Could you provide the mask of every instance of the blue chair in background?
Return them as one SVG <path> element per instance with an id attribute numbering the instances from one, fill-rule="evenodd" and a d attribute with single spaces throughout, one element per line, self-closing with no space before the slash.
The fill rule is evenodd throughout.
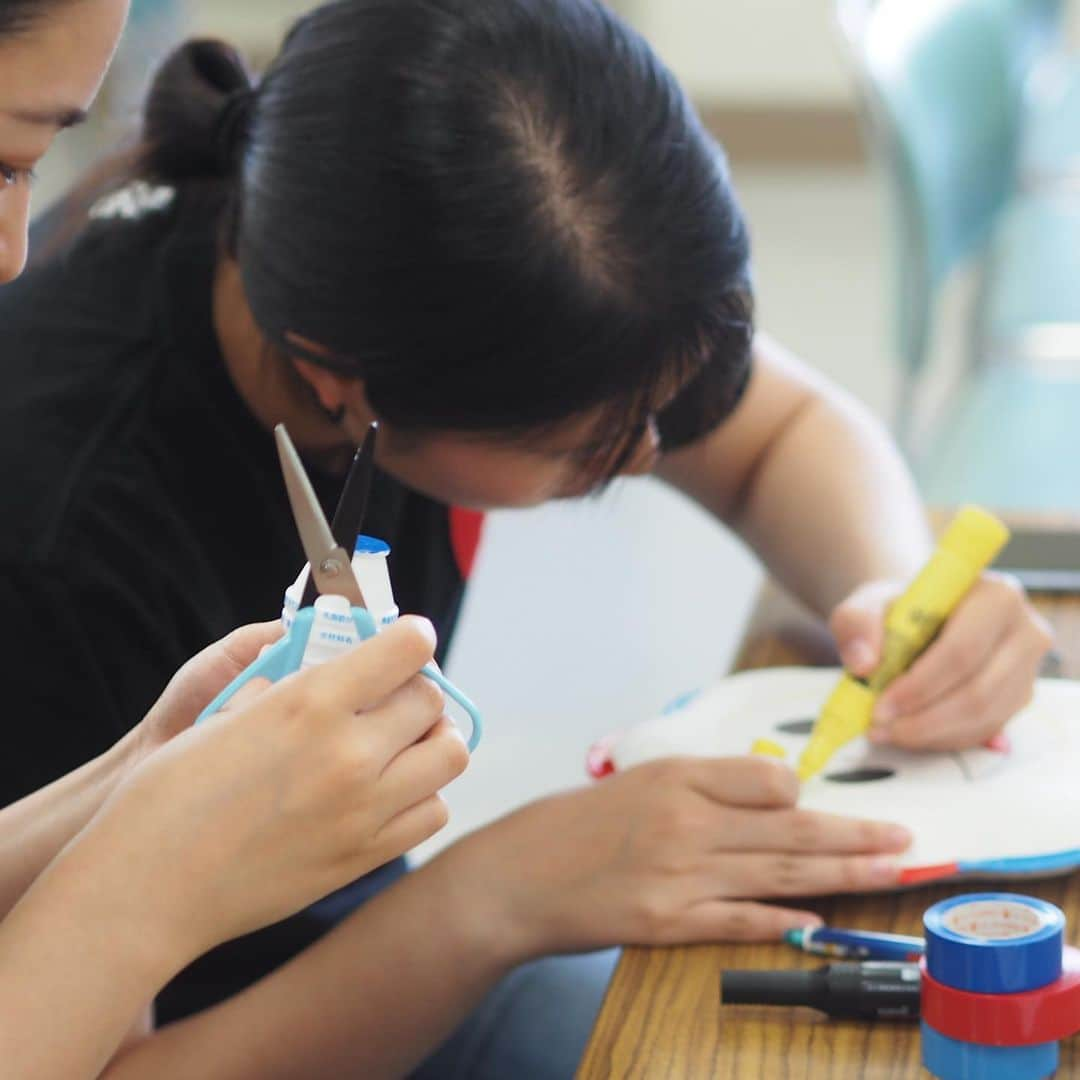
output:
<path id="1" fill-rule="evenodd" d="M 1070 157 L 1066 146 L 1059 160 L 1053 132 L 1069 132 L 1068 120 L 1038 109 L 1032 95 L 1033 73 L 1060 48 L 1061 0 L 879 0 L 876 4 L 844 0 L 839 13 L 855 60 L 868 142 L 886 177 L 894 216 L 896 350 L 903 369 L 897 431 L 915 466 L 925 496 L 939 504 L 976 500 L 1004 509 L 1080 509 L 1080 486 L 1068 467 L 1080 451 L 1080 195 L 1068 185 L 1045 183 Z M 962 381 L 929 434 L 920 429 L 915 407 L 925 375 L 936 306 L 943 285 L 962 264 L 977 267 L 978 288 L 968 328 L 969 348 Z M 1028 181 L 1036 158 L 1044 163 L 1042 181 Z M 1033 117 L 1039 120 L 1040 137 L 1032 142 Z"/>
<path id="2" fill-rule="evenodd" d="M 1080 58 L 1066 46 L 1053 50 L 1039 65 L 1030 89 L 1030 101 L 1021 156 L 1021 179 L 1026 188 L 1034 190 L 1060 190 L 1067 188 L 1075 193 L 1080 187 Z M 1075 7 L 1076 0 L 1065 0 L 1074 4 L 1076 21 L 1080 24 L 1080 7 Z"/>

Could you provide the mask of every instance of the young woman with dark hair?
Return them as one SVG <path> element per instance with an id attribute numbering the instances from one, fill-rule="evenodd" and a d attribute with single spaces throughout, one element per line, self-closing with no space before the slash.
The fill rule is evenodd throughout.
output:
<path id="1" fill-rule="evenodd" d="M 28 462 L 1 487 L 21 507 L 32 490 L 49 496 L 19 521 L 0 579 L 4 610 L 44 632 L 63 620 L 57 643 L 71 677 L 43 688 L 37 656 L 26 647 L 7 695 L 15 713 L 41 716 L 24 748 L 0 769 L 4 786 L 44 779 L 90 754 L 144 707 L 155 679 L 230 624 L 273 614 L 301 559 L 268 432 L 286 421 L 330 504 L 359 437 L 374 418 L 383 430 L 369 529 L 392 543 L 401 608 L 429 615 L 449 643 L 481 510 L 585 494 L 617 476 L 654 473 L 690 495 L 749 540 L 776 575 L 833 624 L 844 660 L 857 672 L 875 665 L 886 603 L 928 554 L 925 520 L 907 473 L 882 429 L 857 405 L 753 330 L 747 234 L 721 154 L 648 46 L 595 0 L 341 0 L 303 18 L 258 87 L 224 45 L 190 42 L 165 63 L 146 105 L 143 149 L 134 173 L 103 196 L 74 240 L 0 297 L 2 452 Z M 773 761 L 668 761 L 533 804 L 469 837 L 410 875 L 395 864 L 269 932 L 234 943 L 199 962 L 160 999 L 165 1017 L 181 1017 L 228 996 L 309 944 L 301 957 L 223 1004 L 169 1027 L 119 1062 L 116 1076 L 176 1076 L 197 1052 L 203 1076 L 402 1075 L 448 1039 L 418 1076 L 564 1076 L 572 1073 L 613 961 L 610 953 L 565 957 L 618 944 L 774 937 L 814 916 L 760 900 L 891 885 L 905 837 L 889 826 L 798 812 L 794 775 Z M 1027 698 L 1048 634 L 1016 588 L 988 574 L 924 658 L 884 701 L 875 737 L 912 747 L 968 746 L 998 729 Z M 258 538 L 260 561 L 237 560 Z M 97 619 L 104 596 L 115 616 Z"/>

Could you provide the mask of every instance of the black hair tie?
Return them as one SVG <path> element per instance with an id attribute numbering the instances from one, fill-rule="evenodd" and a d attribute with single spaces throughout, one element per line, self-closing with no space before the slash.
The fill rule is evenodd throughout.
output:
<path id="1" fill-rule="evenodd" d="M 256 96 L 254 89 L 249 87 L 236 90 L 227 95 L 219 112 L 214 139 L 218 159 L 224 172 L 228 173 L 232 171 L 239 155 L 239 149 L 249 132 Z"/>

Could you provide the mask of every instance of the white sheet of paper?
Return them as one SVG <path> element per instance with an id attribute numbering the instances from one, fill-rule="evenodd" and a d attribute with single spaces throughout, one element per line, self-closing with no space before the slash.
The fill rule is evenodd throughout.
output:
<path id="1" fill-rule="evenodd" d="M 959 753 L 921 754 L 874 746 L 860 737 L 838 752 L 823 773 L 804 784 L 799 804 L 812 809 L 903 824 L 912 830 L 916 840 L 901 862 L 910 867 L 961 861 L 1023 857 L 1080 848 L 1080 681 L 1040 680 L 1032 703 L 1005 729 L 1012 744 L 1008 754 L 980 748 Z M 787 763 L 794 765 L 809 736 L 785 731 L 781 725 L 813 719 L 838 679 L 838 669 L 778 668 L 739 673 L 721 680 L 676 711 L 628 730 L 613 743 L 612 760 L 620 771 L 651 759 L 673 755 L 724 756 L 747 754 L 756 738 L 769 738 L 788 750 Z M 835 778 L 864 768 L 888 773 L 883 778 L 844 783 Z"/>

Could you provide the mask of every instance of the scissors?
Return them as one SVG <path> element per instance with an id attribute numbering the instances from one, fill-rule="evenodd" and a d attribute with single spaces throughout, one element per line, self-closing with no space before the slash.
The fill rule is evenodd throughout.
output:
<path id="1" fill-rule="evenodd" d="M 291 507 L 310 570 L 298 608 L 282 638 L 227 686 L 197 719 L 199 723 L 220 710 L 250 680 L 261 677 L 275 683 L 309 663 L 318 662 L 374 636 L 378 629 L 353 570 L 350 551 L 358 542 L 371 484 L 377 424 L 372 424 L 354 461 L 330 527 L 311 484 L 284 424 L 275 428 L 275 438 Z M 482 736 L 482 719 L 475 705 L 432 664 L 421 671 L 467 714 L 472 725 L 467 747 L 472 751 Z"/>

